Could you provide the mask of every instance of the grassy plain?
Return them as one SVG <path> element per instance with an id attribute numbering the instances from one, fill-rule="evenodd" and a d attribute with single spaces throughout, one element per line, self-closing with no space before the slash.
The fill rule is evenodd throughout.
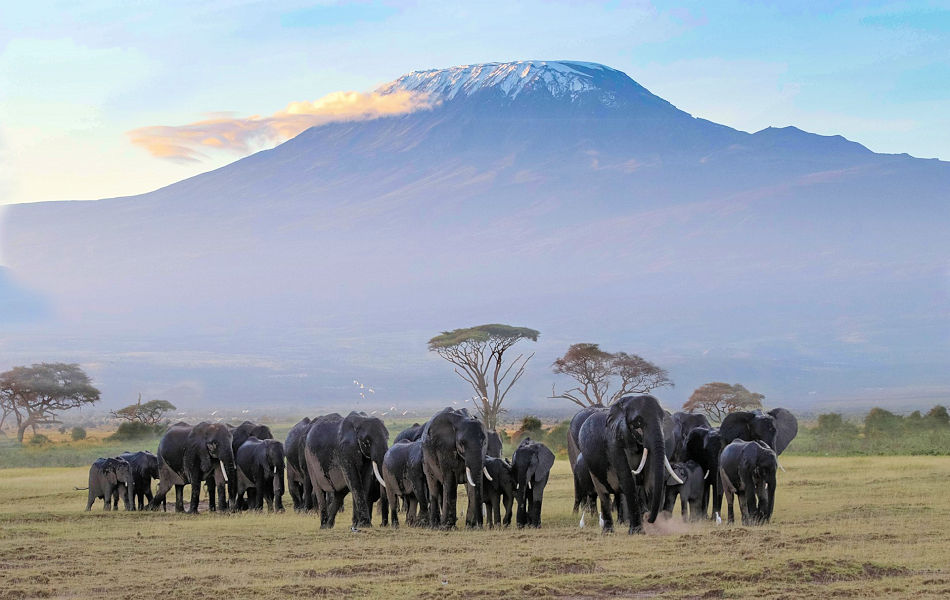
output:
<path id="1" fill-rule="evenodd" d="M 98 502 L 91 513 L 83 513 L 85 492 L 72 489 L 85 484 L 87 468 L 0 469 L 0 599 L 43 598 L 154 598 L 169 592 L 178 598 L 298 598 L 309 597 L 464 598 L 751 597 L 772 598 L 881 597 L 950 597 L 950 457 L 865 457 L 831 458 L 783 456 L 788 473 L 780 473 L 775 515 L 772 525 L 758 528 L 658 522 L 646 536 L 603 535 L 593 528 L 579 529 L 571 510 L 571 480 L 567 460 L 558 460 L 545 497 L 542 529 L 438 532 L 405 528 L 348 531 L 349 507 L 334 531 L 320 531 L 312 516 L 294 514 L 184 515 L 156 513 L 103 512 Z"/>

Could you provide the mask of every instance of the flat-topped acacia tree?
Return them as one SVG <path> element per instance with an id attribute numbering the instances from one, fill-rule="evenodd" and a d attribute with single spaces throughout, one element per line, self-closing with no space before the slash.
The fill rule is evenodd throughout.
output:
<path id="1" fill-rule="evenodd" d="M 537 341 L 540 334 L 537 330 L 501 324 L 488 324 L 443 332 L 429 340 L 428 348 L 456 366 L 455 372 L 471 385 L 476 394 L 475 409 L 489 430 L 495 431 L 505 397 L 524 372 L 526 364 L 534 356 L 521 354 L 505 364 L 505 352 L 521 340 Z"/>
<path id="2" fill-rule="evenodd" d="M 100 391 L 92 385 L 90 379 L 78 364 L 56 363 L 38 363 L 29 367 L 19 366 L 0 374 L 0 407 L 3 411 L 3 416 L 0 422 L 0 427 L 9 415 L 13 415 L 16 421 L 18 442 L 22 443 L 26 429 L 31 428 L 35 436 L 37 426 L 59 423 L 57 413 L 97 402 L 100 398 Z"/>

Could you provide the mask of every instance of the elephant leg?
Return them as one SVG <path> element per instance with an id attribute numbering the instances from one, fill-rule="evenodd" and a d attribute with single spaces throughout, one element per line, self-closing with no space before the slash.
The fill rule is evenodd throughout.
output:
<path id="1" fill-rule="evenodd" d="M 206 484 L 208 496 L 208 506 L 210 512 L 216 512 L 217 508 L 216 500 L 217 494 L 217 485 L 213 475 L 206 480 Z M 222 503 L 222 509 L 226 509 L 227 503 Z"/>
<path id="2" fill-rule="evenodd" d="M 90 511 L 93 505 L 96 498 L 96 495 L 92 485 L 89 486 L 87 501 L 86 511 Z"/>
<path id="3" fill-rule="evenodd" d="M 504 494 L 503 499 L 505 510 L 505 515 L 502 524 L 505 528 L 509 527 L 512 519 L 512 505 L 515 497 L 511 494 Z"/>
<path id="4" fill-rule="evenodd" d="M 442 529 L 455 529 L 457 521 L 457 505 L 458 483 L 453 469 L 447 469 L 443 471 L 445 477 L 445 481 L 442 492 L 442 520 L 440 525 Z"/>
<path id="5" fill-rule="evenodd" d="M 500 494 L 494 498 L 493 503 L 493 513 L 492 518 L 495 525 L 502 526 L 501 510 L 502 504 L 502 495 Z"/>
<path id="6" fill-rule="evenodd" d="M 427 472 L 426 477 L 429 496 L 429 527 L 435 528 L 439 527 L 441 519 L 440 514 L 440 501 L 441 503 L 440 488 L 441 485 L 434 475 Z"/>
<path id="7" fill-rule="evenodd" d="M 315 498 L 317 504 L 316 509 L 320 516 L 320 524 L 321 528 L 327 528 L 329 519 L 328 518 L 329 510 L 327 496 L 322 490 L 316 489 L 312 493 Z"/>
<path id="8" fill-rule="evenodd" d="M 602 522 L 602 529 L 604 533 L 613 533 L 613 510 L 611 502 L 611 496 L 606 487 L 601 483 L 597 477 L 592 474 L 591 477 L 598 497 L 600 501 L 600 518 Z"/>
<path id="9" fill-rule="evenodd" d="M 731 524 L 734 523 L 734 518 L 733 493 L 727 489 L 725 492 L 725 501 L 727 505 L 728 511 L 728 520 L 727 522 Z"/>
<path id="10" fill-rule="evenodd" d="M 749 500 L 748 499 L 748 494 L 739 491 L 738 495 L 739 505 L 741 514 L 742 524 L 746 526 L 751 524 Z"/>
<path id="11" fill-rule="evenodd" d="M 111 511 L 114 491 L 114 487 L 108 486 L 103 496 L 104 504 L 103 511 Z"/>
<path id="12" fill-rule="evenodd" d="M 198 506 L 200 498 L 202 479 L 200 478 L 200 474 L 196 474 L 191 479 L 192 482 L 191 487 L 191 496 L 189 510 L 190 514 L 194 515 L 198 515 Z"/>
<path id="13" fill-rule="evenodd" d="M 264 500 L 267 499 L 267 490 L 268 488 L 266 480 L 262 473 L 259 473 L 255 480 L 255 501 L 253 505 L 250 503 L 250 499 L 248 497 L 247 505 L 255 510 L 262 511 L 264 504 Z M 269 489 L 273 489 L 272 484 Z"/>
<path id="14" fill-rule="evenodd" d="M 532 491 L 532 502 L 530 506 L 529 519 L 530 526 L 537 528 L 541 528 L 541 513 L 543 501 L 544 486 L 546 482 L 540 485 L 535 485 Z"/>
<path id="15" fill-rule="evenodd" d="M 175 505 L 175 512 L 178 513 L 184 512 L 184 485 L 175 485 L 176 498 Z"/>
<path id="16" fill-rule="evenodd" d="M 329 527 L 332 528 L 335 524 L 335 519 L 341 508 L 344 504 L 345 498 L 348 492 L 346 491 L 334 491 L 331 495 L 330 507 L 328 513 Z"/>
<path id="17" fill-rule="evenodd" d="M 681 508 L 681 517 L 684 522 L 688 521 L 688 512 L 687 505 L 688 501 L 685 492 L 682 488 L 684 486 L 678 486 L 680 487 L 678 495 L 679 497 Z"/>

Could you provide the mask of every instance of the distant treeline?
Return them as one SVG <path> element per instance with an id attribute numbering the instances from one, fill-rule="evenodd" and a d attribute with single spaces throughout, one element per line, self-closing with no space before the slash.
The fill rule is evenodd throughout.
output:
<path id="1" fill-rule="evenodd" d="M 819 414 L 816 426 L 803 428 L 789 448 L 789 453 L 812 455 L 950 455 L 950 416 L 945 406 L 937 405 L 925 414 L 917 410 L 905 417 L 880 408 L 873 408 L 862 421 L 847 420 L 839 413 Z"/>

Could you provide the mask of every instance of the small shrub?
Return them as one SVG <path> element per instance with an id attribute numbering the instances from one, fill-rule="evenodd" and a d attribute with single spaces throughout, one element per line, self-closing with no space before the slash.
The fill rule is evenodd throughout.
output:
<path id="1" fill-rule="evenodd" d="M 29 443 L 33 445 L 43 445 L 51 443 L 51 440 L 46 436 L 42 434 L 35 434 L 30 439 Z"/>
<path id="2" fill-rule="evenodd" d="M 132 440 L 155 437 L 163 434 L 167 427 L 165 424 L 151 425 L 139 422 L 125 422 L 120 424 L 116 432 L 106 438 L 109 441 L 117 441 Z"/>
<path id="3" fill-rule="evenodd" d="M 74 441 L 79 441 L 85 439 L 87 436 L 87 431 L 83 427 L 77 426 L 72 428 L 71 433 L 71 439 Z"/>
<path id="4" fill-rule="evenodd" d="M 523 417 L 521 425 L 521 431 L 525 432 L 536 431 L 540 430 L 542 426 L 542 423 L 539 418 L 530 415 Z"/>

